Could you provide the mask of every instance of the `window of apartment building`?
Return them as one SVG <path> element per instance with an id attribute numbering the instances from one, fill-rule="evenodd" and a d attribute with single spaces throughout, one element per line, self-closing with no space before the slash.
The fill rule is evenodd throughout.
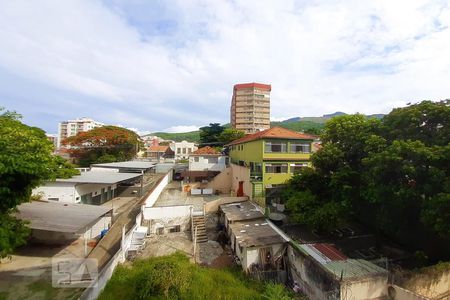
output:
<path id="1" fill-rule="evenodd" d="M 265 142 L 265 151 L 266 153 L 277 152 L 287 152 L 287 143 L 285 142 Z"/>
<path id="2" fill-rule="evenodd" d="M 255 173 L 259 174 L 262 173 L 262 165 L 261 163 L 251 162 L 250 163 L 250 171 L 251 173 Z"/>
<path id="3" fill-rule="evenodd" d="M 186 148 L 182 148 L 182 153 L 185 154 L 186 154 Z"/>
<path id="4" fill-rule="evenodd" d="M 216 157 L 209 157 L 208 159 L 208 163 L 211 164 L 217 164 L 218 162 L 218 158 Z"/>
<path id="5" fill-rule="evenodd" d="M 291 152 L 300 153 L 310 153 L 310 144 L 304 143 L 292 143 L 290 146 L 290 150 Z"/>
<path id="6" fill-rule="evenodd" d="M 305 163 L 301 164 L 290 164 L 290 173 L 295 174 L 299 173 L 301 169 L 307 166 L 307 164 Z"/>
<path id="7" fill-rule="evenodd" d="M 288 169 L 288 165 L 285 163 L 274 163 L 272 164 L 266 164 L 265 167 L 265 172 L 268 173 L 287 173 Z"/>
<path id="8" fill-rule="evenodd" d="M 177 148 L 177 154 L 181 154 L 181 148 Z"/>

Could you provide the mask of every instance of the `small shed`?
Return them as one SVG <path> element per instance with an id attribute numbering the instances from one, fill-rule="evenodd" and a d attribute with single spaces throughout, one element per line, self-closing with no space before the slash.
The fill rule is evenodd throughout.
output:
<path id="1" fill-rule="evenodd" d="M 98 237 L 104 229 L 108 229 L 110 225 L 112 209 L 108 207 L 91 205 L 35 201 L 28 203 L 24 203 L 18 206 L 17 218 L 29 222 L 28 226 L 32 229 L 31 237 L 32 241 L 49 244 L 65 244 L 81 237 L 86 239 L 90 239 Z"/>

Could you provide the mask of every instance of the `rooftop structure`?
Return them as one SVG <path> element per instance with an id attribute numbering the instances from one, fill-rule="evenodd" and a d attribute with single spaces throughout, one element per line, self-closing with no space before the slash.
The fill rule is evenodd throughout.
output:
<path id="1" fill-rule="evenodd" d="M 230 146 L 249 142 L 264 139 L 291 139 L 314 140 L 315 136 L 307 134 L 301 133 L 295 131 L 280 127 L 273 127 L 253 134 L 247 135 L 239 139 L 233 141 L 226 146 Z"/>
<path id="2" fill-rule="evenodd" d="M 266 84 L 256 83 L 247 83 L 243 84 L 236 84 L 233 89 L 233 93 L 230 111 L 230 118 L 231 126 L 248 134 L 269 128 L 270 128 L 270 96 L 271 86 Z"/>
<path id="3" fill-rule="evenodd" d="M 71 233 L 80 233 L 86 230 L 86 228 L 95 224 L 99 218 L 110 212 L 112 208 L 101 206 L 78 204 L 74 204 L 54 202 L 36 202 L 24 203 L 18 206 L 18 212 L 17 217 L 30 222 L 28 226 L 33 229 Z"/>
<path id="4" fill-rule="evenodd" d="M 256 247 L 282 243 L 286 242 L 281 235 L 276 232 L 266 221 L 265 219 L 258 219 L 251 221 L 234 223 L 229 225 L 231 229 L 236 235 L 236 240 L 239 245 L 245 247 Z"/>
<path id="5" fill-rule="evenodd" d="M 126 173 L 104 172 L 95 172 L 89 171 L 91 172 L 83 172 L 70 178 L 66 179 L 56 179 L 56 182 L 62 182 L 80 184 L 114 184 L 133 179 L 139 178 L 141 174 L 131 173 Z"/>
<path id="6" fill-rule="evenodd" d="M 96 171 L 102 171 L 102 169 L 110 169 L 116 172 L 133 173 L 149 172 L 151 169 L 155 167 L 155 163 L 144 161 L 125 161 L 123 162 L 103 163 L 91 165 L 91 170 Z"/>
<path id="7" fill-rule="evenodd" d="M 232 222 L 241 221 L 245 221 L 259 219 L 264 217 L 263 213 L 257 208 L 255 204 L 254 204 L 249 201 L 245 201 L 243 202 L 233 203 L 220 205 L 220 209 L 225 215 L 228 221 Z"/>

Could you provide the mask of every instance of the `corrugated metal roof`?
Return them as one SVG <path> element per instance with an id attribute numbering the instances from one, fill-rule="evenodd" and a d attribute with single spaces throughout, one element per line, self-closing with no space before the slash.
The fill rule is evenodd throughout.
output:
<path id="1" fill-rule="evenodd" d="M 115 168 L 119 168 L 136 169 L 143 170 L 148 169 L 154 167 L 155 163 L 143 161 L 127 161 L 123 162 L 105 163 L 95 164 L 91 165 L 94 167 Z"/>
<path id="2" fill-rule="evenodd" d="M 31 222 L 27 225 L 33 229 L 43 230 L 56 232 L 79 233 L 83 231 L 87 227 L 91 226 L 102 216 L 112 210 L 112 209 L 108 207 L 82 204 L 75 204 L 59 202 L 37 202 L 24 203 L 18 206 L 17 218 Z"/>
<path id="3" fill-rule="evenodd" d="M 323 265 L 327 270 L 334 274 L 336 278 L 345 280 L 359 278 L 374 276 L 379 275 L 387 275 L 388 271 L 368 261 L 361 259 L 346 259 L 348 260 L 332 261 L 327 263 Z"/>
<path id="4" fill-rule="evenodd" d="M 106 172 L 99 172 L 91 171 L 89 172 L 83 172 L 79 175 L 77 175 L 67 179 L 56 179 L 56 182 L 80 183 L 104 184 L 113 184 L 124 181 L 140 177 L 142 174 L 132 173 L 128 173 Z"/>

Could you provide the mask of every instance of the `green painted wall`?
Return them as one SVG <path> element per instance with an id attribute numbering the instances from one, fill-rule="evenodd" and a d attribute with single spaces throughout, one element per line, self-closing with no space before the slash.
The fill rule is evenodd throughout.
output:
<path id="1" fill-rule="evenodd" d="M 230 149 L 230 157 L 232 161 L 236 162 L 240 160 L 244 161 L 248 164 L 250 162 L 262 162 L 264 145 L 263 140 L 258 140 L 234 146 L 234 149 Z M 243 146 L 243 150 L 238 150 L 239 146 Z"/>

